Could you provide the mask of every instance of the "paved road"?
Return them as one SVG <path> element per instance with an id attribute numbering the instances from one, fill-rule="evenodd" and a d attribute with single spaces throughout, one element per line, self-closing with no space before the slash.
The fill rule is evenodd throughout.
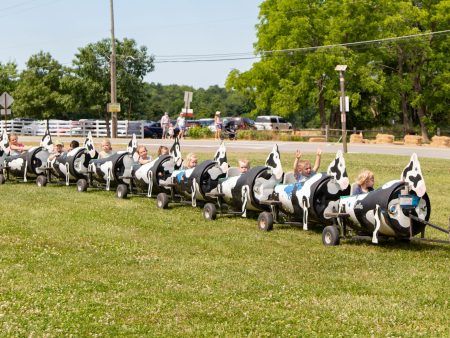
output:
<path id="1" fill-rule="evenodd" d="M 282 153 L 291 153 L 300 148 L 304 153 L 315 152 L 319 146 L 325 153 L 335 153 L 338 149 L 342 149 L 342 144 L 326 143 L 292 142 L 254 141 L 238 140 L 240 141 L 230 141 L 226 142 L 227 150 L 231 152 L 257 152 L 268 153 L 272 149 L 274 142 L 278 144 L 279 148 Z M 433 147 L 426 145 L 420 146 L 382 144 L 348 144 L 348 153 L 355 153 L 378 154 L 401 155 L 410 156 L 414 151 L 420 157 L 424 157 L 450 159 L 450 148 L 445 148 Z M 219 144 L 216 140 L 193 140 L 187 139 L 181 140 L 182 152 L 191 151 L 215 152 Z M 167 140 L 162 140 L 146 139 L 143 141 L 138 139 L 138 143 L 148 145 L 152 148 L 162 145 L 166 145 L 170 147 L 173 141 Z M 113 147 L 116 149 L 125 148 L 129 140 L 120 138 L 112 140 Z M 25 143 L 30 142 L 38 142 L 41 138 L 29 136 L 21 136 L 20 140 Z M 96 139 L 95 142 L 100 143 L 102 139 Z M 60 138 L 68 143 L 69 139 Z"/>

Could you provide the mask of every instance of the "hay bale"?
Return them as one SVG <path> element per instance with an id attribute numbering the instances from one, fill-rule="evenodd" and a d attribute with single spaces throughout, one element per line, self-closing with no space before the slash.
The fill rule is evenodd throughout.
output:
<path id="1" fill-rule="evenodd" d="M 376 137 L 376 144 L 380 144 L 393 143 L 395 138 L 394 135 L 386 134 L 377 134 Z"/>
<path id="2" fill-rule="evenodd" d="M 364 143 L 364 141 L 362 133 L 358 133 L 360 134 L 351 134 L 350 137 L 350 143 Z"/>
<path id="3" fill-rule="evenodd" d="M 416 145 L 421 145 L 422 143 L 422 136 L 416 135 L 405 135 L 404 140 L 405 144 Z"/>
<path id="4" fill-rule="evenodd" d="M 433 146 L 442 147 L 450 147 L 450 137 L 444 136 L 433 136 L 432 139 L 431 145 Z"/>
<path id="5" fill-rule="evenodd" d="M 321 130 L 298 130 L 300 131 L 296 131 L 295 134 L 296 135 L 304 137 L 319 137 L 323 136 L 323 135 Z"/>
<path id="6" fill-rule="evenodd" d="M 309 142 L 326 142 L 326 139 L 323 137 L 311 137 L 309 140 Z"/>

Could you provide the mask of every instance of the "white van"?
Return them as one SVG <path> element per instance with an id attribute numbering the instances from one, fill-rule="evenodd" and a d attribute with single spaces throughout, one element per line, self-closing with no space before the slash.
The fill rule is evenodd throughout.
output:
<path id="1" fill-rule="evenodd" d="M 255 125 L 258 130 L 291 130 L 293 125 L 284 118 L 279 116 L 258 116 L 255 121 Z"/>

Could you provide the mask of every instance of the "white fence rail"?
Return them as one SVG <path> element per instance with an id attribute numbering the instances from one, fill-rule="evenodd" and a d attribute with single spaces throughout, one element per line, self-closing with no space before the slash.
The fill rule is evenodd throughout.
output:
<path id="1" fill-rule="evenodd" d="M 49 120 L 48 123 L 49 130 L 52 136 L 65 136 L 84 137 L 91 131 L 93 137 L 107 137 L 106 121 L 102 120 Z M 6 129 L 8 133 L 14 133 L 24 135 L 40 136 L 44 134 L 47 128 L 47 121 L 43 120 L 38 121 L 20 120 L 9 120 L 5 123 L 3 119 L 0 123 L 0 129 L 4 129 L 6 124 Z M 131 137 L 134 133 L 139 138 L 144 138 L 144 121 L 139 121 L 119 120 L 117 127 L 117 137 Z"/>

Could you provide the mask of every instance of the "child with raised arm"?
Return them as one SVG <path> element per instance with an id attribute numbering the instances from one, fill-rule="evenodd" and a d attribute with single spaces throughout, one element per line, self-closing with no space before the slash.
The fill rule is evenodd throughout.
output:
<path id="1" fill-rule="evenodd" d="M 316 152 L 316 156 L 314 166 L 315 167 L 311 168 L 311 162 L 308 160 L 301 160 L 302 152 L 299 150 L 296 151 L 296 157 L 294 163 L 294 175 L 298 183 L 304 182 L 316 173 L 320 166 L 321 160 L 321 155 L 322 151 L 319 147 Z"/>

